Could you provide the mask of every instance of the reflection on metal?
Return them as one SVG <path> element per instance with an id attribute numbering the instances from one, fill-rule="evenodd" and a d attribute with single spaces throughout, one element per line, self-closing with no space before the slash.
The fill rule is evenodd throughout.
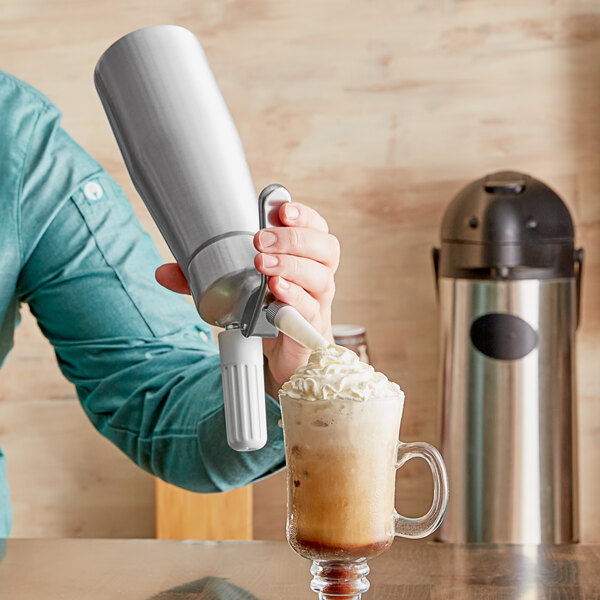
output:
<path id="1" fill-rule="evenodd" d="M 538 546 L 525 546 L 523 549 L 520 562 L 519 561 L 520 589 L 518 595 L 518 600 L 536 600 L 539 598 L 538 581 L 539 557 L 540 550 Z"/>
<path id="2" fill-rule="evenodd" d="M 574 373 L 575 279 L 493 281 L 454 279 L 440 278 L 443 419 L 442 446 L 451 488 L 447 514 L 438 534 L 441 540 L 457 542 L 512 542 L 519 543 L 568 542 L 577 540 L 576 458 Z M 536 346 L 518 360 L 503 360 L 490 357 L 477 349 L 470 338 L 471 323 L 489 313 L 507 313 L 523 319 L 538 335 Z"/>

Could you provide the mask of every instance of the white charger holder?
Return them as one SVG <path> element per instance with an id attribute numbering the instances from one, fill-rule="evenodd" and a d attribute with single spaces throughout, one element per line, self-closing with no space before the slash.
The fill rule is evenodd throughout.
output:
<path id="1" fill-rule="evenodd" d="M 224 407 L 228 445 L 236 451 L 251 451 L 260 449 L 266 444 L 267 438 L 266 410 L 265 405 L 264 364 L 262 338 L 253 336 L 245 337 L 239 328 L 230 328 L 218 334 L 223 389 Z"/>

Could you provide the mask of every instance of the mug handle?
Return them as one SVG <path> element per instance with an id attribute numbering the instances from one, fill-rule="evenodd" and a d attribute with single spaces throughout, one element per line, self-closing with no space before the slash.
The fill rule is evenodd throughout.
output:
<path id="1" fill-rule="evenodd" d="M 438 450 L 428 443 L 422 442 L 405 443 L 398 441 L 396 447 L 395 468 L 399 469 L 409 460 L 415 458 L 423 458 L 428 464 L 432 472 L 434 484 L 433 501 L 429 510 L 424 516 L 416 518 L 408 518 L 401 515 L 394 509 L 393 520 L 393 531 L 395 536 L 414 539 L 426 537 L 438 528 L 444 516 L 448 500 L 448 479 L 446 469 L 441 455 Z"/>

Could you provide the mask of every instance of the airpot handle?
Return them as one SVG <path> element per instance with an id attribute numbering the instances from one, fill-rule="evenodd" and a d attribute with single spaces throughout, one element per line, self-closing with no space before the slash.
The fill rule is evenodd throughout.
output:
<path id="1" fill-rule="evenodd" d="M 432 250 L 432 263 L 433 261 L 435 279 L 436 293 L 439 300 L 439 270 L 440 252 L 440 248 L 434 247 Z"/>
<path id="2" fill-rule="evenodd" d="M 574 251 L 574 260 L 576 283 L 576 306 L 577 312 L 576 327 L 578 327 L 580 322 L 581 316 L 581 291 L 582 275 L 584 252 L 583 248 L 579 248 Z"/>

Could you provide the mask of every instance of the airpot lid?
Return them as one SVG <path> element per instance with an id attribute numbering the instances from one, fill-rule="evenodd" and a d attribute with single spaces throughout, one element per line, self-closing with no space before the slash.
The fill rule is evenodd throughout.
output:
<path id="1" fill-rule="evenodd" d="M 529 175 L 513 171 L 500 171 L 474 181 L 459 192 L 447 208 L 442 223 L 442 246 L 440 258 L 440 275 L 454 277 L 522 278 L 538 277 L 568 277 L 573 275 L 573 254 L 574 232 L 572 220 L 566 206 L 559 196 L 547 185 Z"/>
<path id="2" fill-rule="evenodd" d="M 573 226 L 569 211 L 561 199 L 550 187 L 528 175 L 511 171 L 502 171 L 487 176 L 471 183 L 458 193 L 447 209 L 442 224 L 442 240 L 500 244 L 507 243 L 536 243 L 557 242 L 573 240 L 574 234 Z"/>

